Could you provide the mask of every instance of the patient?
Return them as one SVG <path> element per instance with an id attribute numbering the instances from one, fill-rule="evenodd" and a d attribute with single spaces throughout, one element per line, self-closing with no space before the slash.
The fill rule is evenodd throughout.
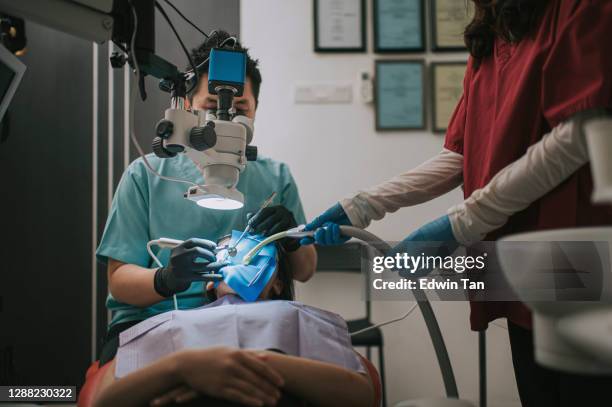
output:
<path id="1" fill-rule="evenodd" d="M 122 333 L 120 346 L 116 358 L 107 364 L 102 381 L 94 398 L 95 406 L 176 405 L 221 406 L 373 406 L 375 402 L 373 384 L 357 353 L 352 350 L 345 322 L 337 315 L 292 301 L 293 297 L 293 279 L 282 252 L 274 250 L 276 262 L 270 278 L 255 302 L 246 302 L 225 282 L 208 284 L 206 292 L 212 303 L 198 309 L 171 311 L 146 320 Z M 228 241 L 219 241 L 218 246 L 224 246 Z"/>

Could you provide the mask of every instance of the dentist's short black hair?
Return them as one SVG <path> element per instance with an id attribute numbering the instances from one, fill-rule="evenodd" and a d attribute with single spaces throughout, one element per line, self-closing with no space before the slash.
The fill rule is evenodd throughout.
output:
<path id="1" fill-rule="evenodd" d="M 196 66 L 200 65 L 204 61 L 209 57 L 211 49 L 220 46 L 224 41 L 233 36 L 223 30 L 214 30 L 202 44 L 192 50 L 191 55 L 193 61 Z M 245 48 L 237 40 L 235 44 L 229 39 L 225 44 L 234 46 L 234 49 L 245 51 L 247 59 L 246 70 L 246 76 L 250 79 L 254 97 L 257 107 L 262 79 L 259 67 L 259 61 L 251 57 L 247 48 Z M 207 60 L 198 70 L 200 74 L 207 74 L 209 70 L 209 64 Z"/>

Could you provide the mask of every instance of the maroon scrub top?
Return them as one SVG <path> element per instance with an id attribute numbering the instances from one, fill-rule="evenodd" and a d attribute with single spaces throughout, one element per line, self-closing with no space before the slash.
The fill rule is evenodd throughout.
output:
<path id="1" fill-rule="evenodd" d="M 551 129 L 579 112 L 596 108 L 612 108 L 612 0 L 553 0 L 549 4 L 535 33 L 516 44 L 496 39 L 492 55 L 482 59 L 480 67 L 475 68 L 473 59 L 469 61 L 464 80 L 464 92 L 450 122 L 445 141 L 445 147 L 464 156 L 463 163 L 464 197 L 468 197 L 477 189 L 484 187 L 498 171 L 523 156 L 530 145 L 536 143 Z M 555 189 L 523 211 L 512 216 L 506 225 L 487 236 L 486 240 L 495 240 L 505 235 L 528 231 L 582 226 L 612 224 L 612 207 L 591 204 L 592 182 L 589 166 L 585 165 Z M 473 330 L 484 330 L 490 321 L 503 317 L 526 328 L 531 327 L 531 314 L 523 304 L 515 302 L 471 302 L 470 324 Z"/>

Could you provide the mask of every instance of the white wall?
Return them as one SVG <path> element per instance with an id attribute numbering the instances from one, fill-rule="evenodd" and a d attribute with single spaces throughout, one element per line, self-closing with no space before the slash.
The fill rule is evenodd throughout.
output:
<path id="1" fill-rule="evenodd" d="M 373 71 L 374 59 L 381 57 L 373 54 L 323 55 L 313 53 L 312 0 L 242 0 L 241 5 L 241 35 L 243 43 L 251 49 L 251 54 L 260 59 L 263 81 L 256 121 L 255 143 L 262 154 L 282 160 L 289 164 L 298 184 L 308 219 L 315 216 L 342 197 L 413 167 L 440 151 L 444 137 L 427 131 L 375 133 L 373 106 L 360 103 L 358 96 L 358 73 L 364 69 Z M 420 314 L 415 311 L 407 320 L 385 327 L 387 387 L 390 404 L 405 399 L 443 395 L 444 391 L 435 356 Z M 477 335 L 469 330 L 467 303 L 434 303 L 448 347 L 462 399 L 478 400 L 477 353 Z M 297 288 L 299 300 L 334 310 L 348 318 L 360 316 L 363 308 L 358 281 L 344 276 L 322 275 Z M 489 406 L 518 405 L 506 330 L 498 324 L 488 330 Z M 388 240 L 402 239 L 418 226 L 443 214 L 447 208 L 461 199 L 460 191 L 453 192 L 424 205 L 399 211 L 372 225 L 369 230 Z M 354 83 L 353 103 L 330 105 L 297 105 L 293 103 L 293 85 L 308 81 L 319 82 L 333 81 Z M 376 302 L 373 306 L 374 320 L 378 322 L 403 314 L 411 302 Z M 411 56 L 428 60 L 466 60 L 466 54 L 433 55 L 428 53 Z M 368 48 L 372 50 L 371 4 L 368 0 Z M 387 58 L 407 57 L 395 55 Z"/>

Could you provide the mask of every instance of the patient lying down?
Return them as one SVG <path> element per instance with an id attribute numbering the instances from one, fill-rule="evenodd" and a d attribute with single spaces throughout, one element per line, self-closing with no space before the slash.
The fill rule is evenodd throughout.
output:
<path id="1" fill-rule="evenodd" d="M 96 406 L 164 405 L 168 404 L 214 406 L 303 406 L 373 406 L 375 397 L 372 383 L 357 354 L 352 350 L 346 326 L 343 320 L 337 315 L 293 301 L 293 282 L 283 255 L 278 254 L 278 264 L 256 302 L 245 302 L 225 281 L 215 287 L 209 282 L 206 292 L 213 302 L 198 309 L 173 311 L 155 316 L 121 333 L 117 357 L 109 364 L 94 400 Z"/>

